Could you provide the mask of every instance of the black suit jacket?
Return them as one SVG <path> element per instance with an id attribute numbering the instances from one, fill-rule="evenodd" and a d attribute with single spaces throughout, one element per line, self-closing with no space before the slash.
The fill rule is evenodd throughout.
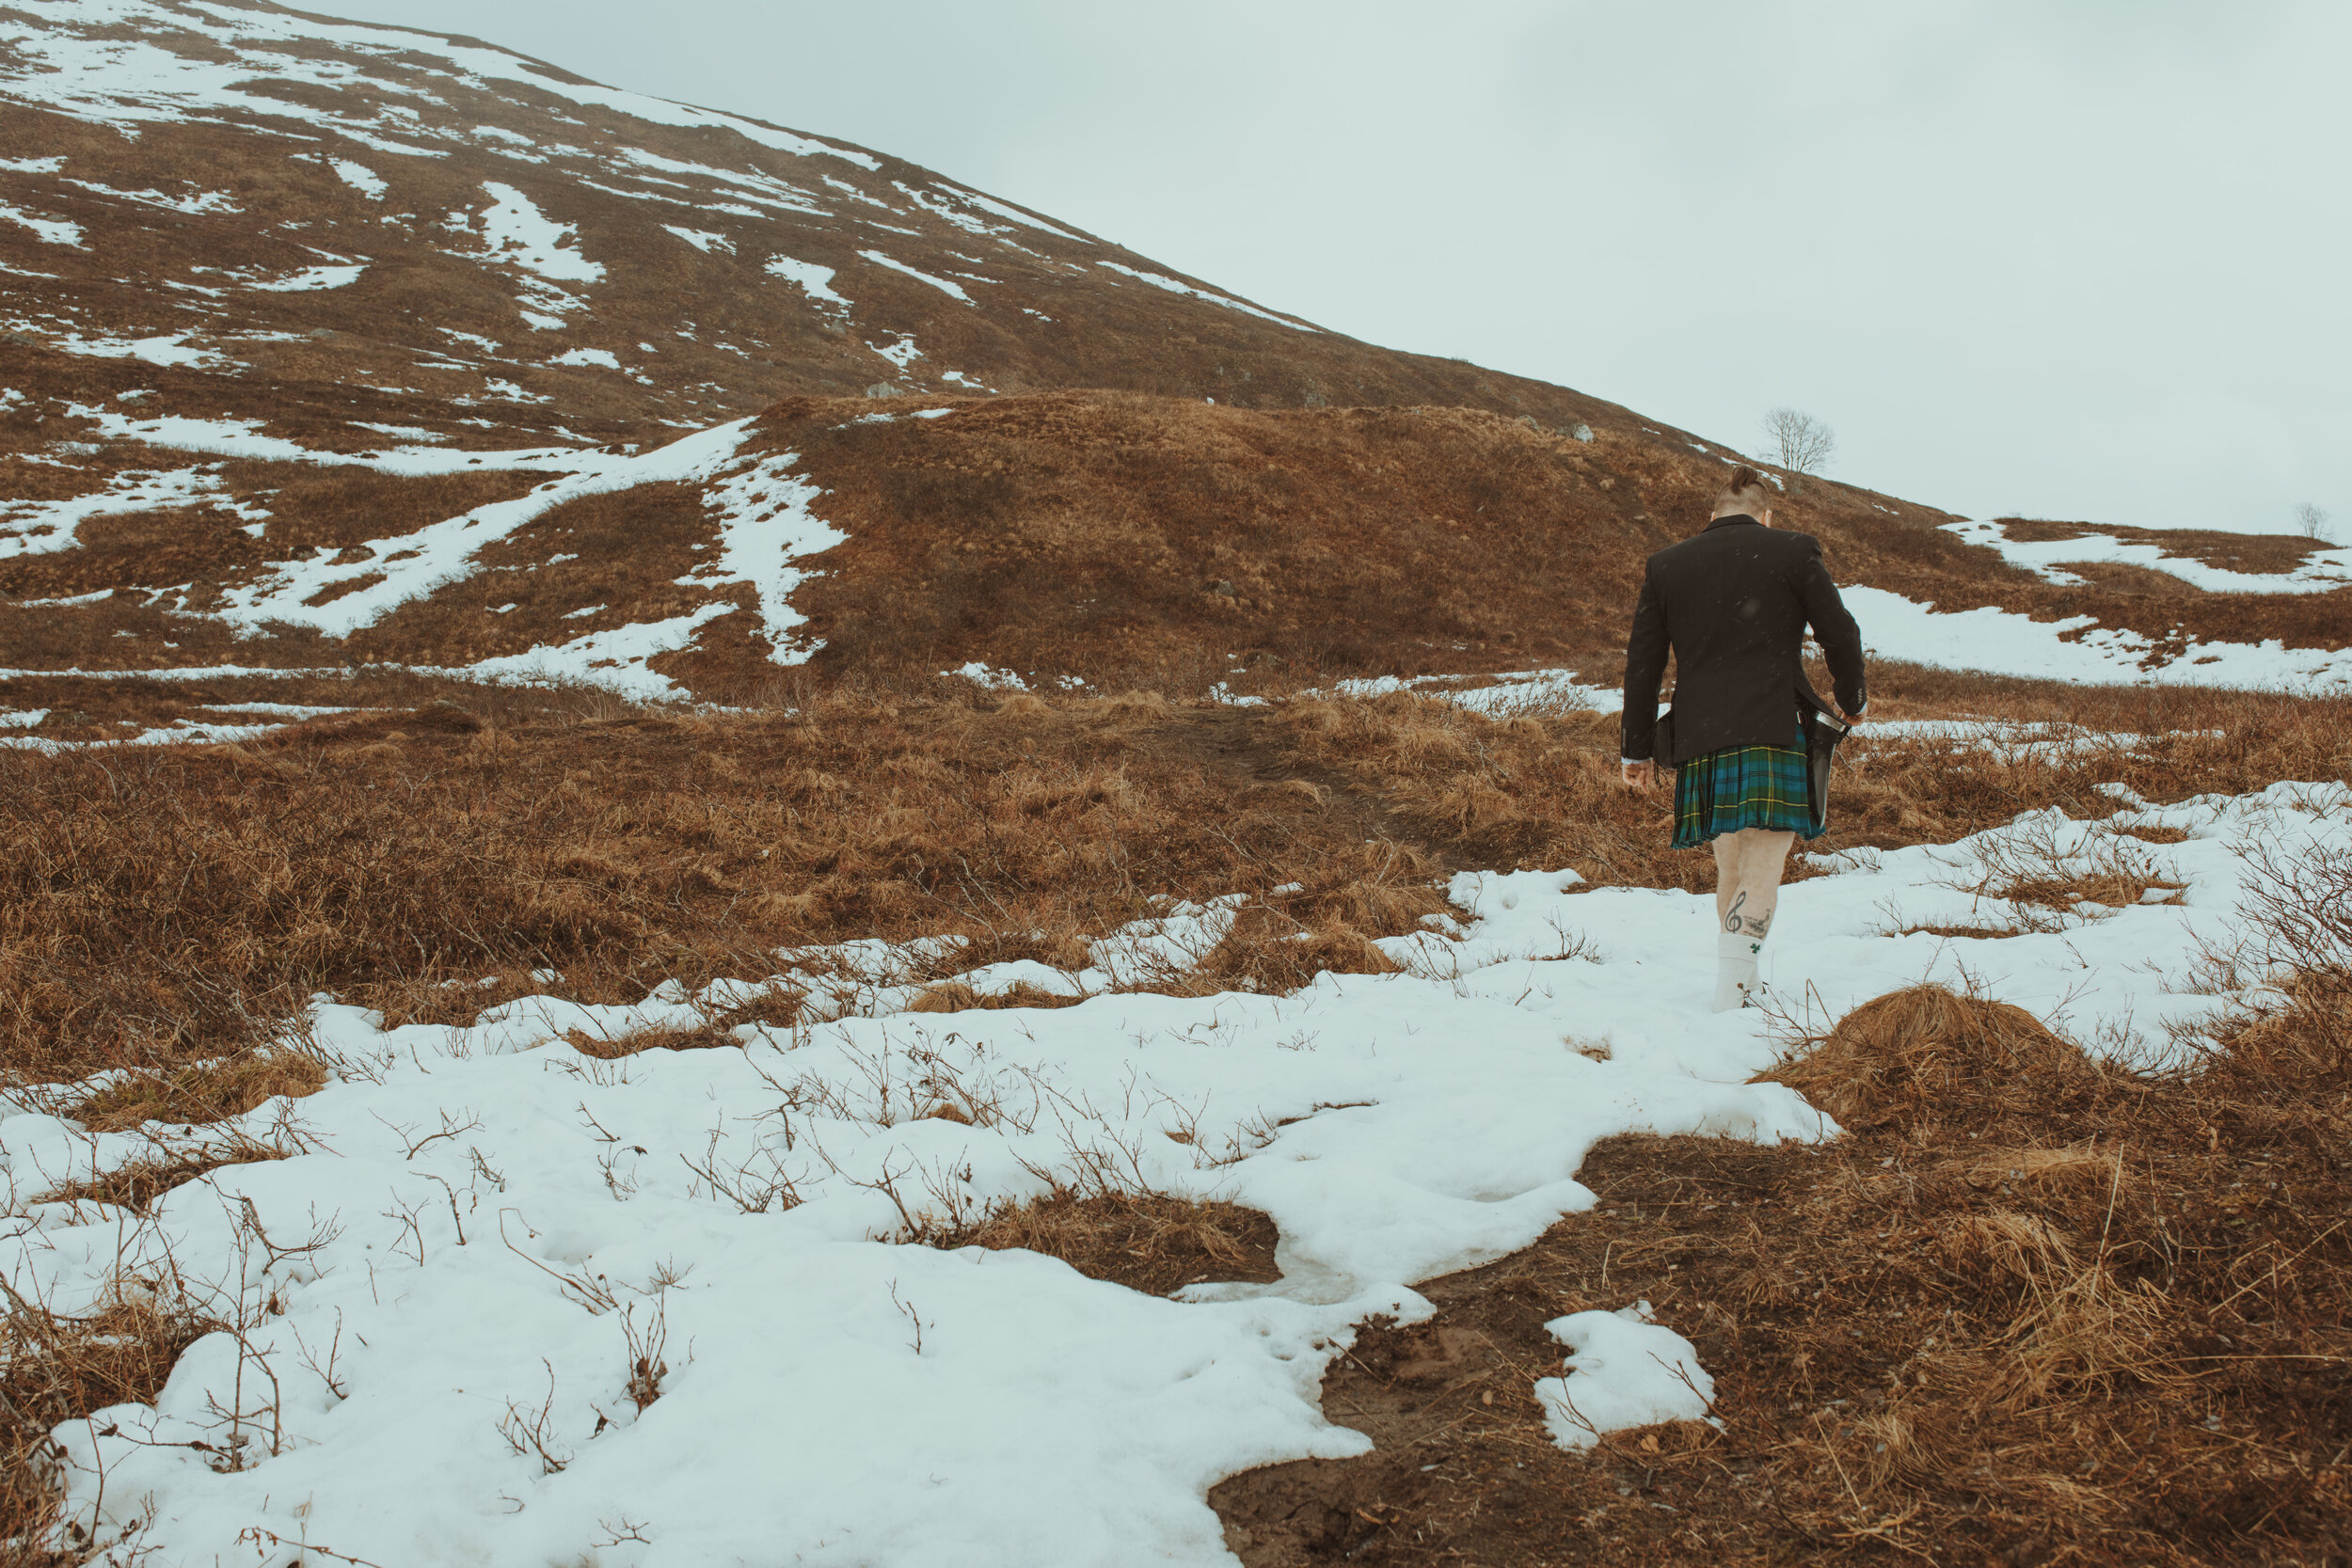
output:
<path id="1" fill-rule="evenodd" d="M 1750 743 L 1790 747 L 1797 734 L 1798 690 L 1811 691 L 1802 671 L 1802 640 L 1808 624 L 1824 650 L 1839 706 L 1848 714 L 1860 714 L 1867 701 L 1862 638 L 1823 563 L 1819 544 L 1812 536 L 1765 528 L 1753 517 L 1738 515 L 1714 520 L 1703 532 L 1650 556 L 1633 621 L 1625 680 L 1621 755 L 1633 761 L 1654 758 L 1658 698 L 1670 647 L 1677 668 L 1672 754 L 1654 760 L 1676 766 L 1720 748 Z"/>

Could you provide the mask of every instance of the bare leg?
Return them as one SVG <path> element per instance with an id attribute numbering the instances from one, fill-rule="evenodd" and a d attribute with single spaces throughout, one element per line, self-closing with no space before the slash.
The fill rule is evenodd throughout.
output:
<path id="1" fill-rule="evenodd" d="M 1720 834 L 1708 842 L 1714 857 L 1717 875 L 1715 895 L 1717 925 L 1719 930 L 1732 929 L 1729 924 L 1732 899 L 1738 891 L 1740 880 L 1740 846 L 1745 835 L 1743 832 Z"/>
<path id="2" fill-rule="evenodd" d="M 1720 1012 L 1746 1006 L 1756 991 L 1756 961 L 1772 926 L 1786 856 L 1795 838 L 1791 832 L 1752 829 L 1717 836 L 1711 842 L 1717 863 L 1718 973 L 1715 1006 Z"/>
<path id="3" fill-rule="evenodd" d="M 1717 897 L 1719 927 L 1726 932 L 1743 933 L 1759 941 L 1769 935 L 1786 860 L 1795 839 L 1794 832 L 1750 829 L 1715 839 L 1719 876 Z"/>

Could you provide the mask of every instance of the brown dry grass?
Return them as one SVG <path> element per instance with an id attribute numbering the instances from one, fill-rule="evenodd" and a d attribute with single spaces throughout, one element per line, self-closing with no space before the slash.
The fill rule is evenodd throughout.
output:
<path id="1" fill-rule="evenodd" d="M 301 1097 L 317 1092 L 326 1083 L 326 1067 L 317 1057 L 291 1045 L 247 1050 L 230 1056 L 159 1070 L 124 1074 L 71 1107 L 68 1114 L 95 1132 L 119 1132 L 151 1121 L 201 1124 L 243 1115 L 279 1096 Z"/>
<path id="2" fill-rule="evenodd" d="M 2000 517 L 2007 538 L 2021 543 L 2051 542 L 2092 535 L 2110 536 L 2129 544 L 2153 546 L 2167 558 L 2199 561 L 2213 567 L 2249 574 L 2292 573 L 2312 554 L 2328 546 L 2319 541 L 2290 534 L 2249 534 L 2200 530 L 2146 530 L 2105 524 Z"/>
<path id="3" fill-rule="evenodd" d="M 1288 990 L 1322 968 L 1385 968 L 1372 938 L 1412 929 L 1443 907 L 1437 879 L 1455 866 L 1577 863 L 1597 881 L 1692 886 L 1703 857 L 1665 851 L 1662 802 L 1614 784 L 1614 723 L 1585 715 L 1492 721 L 1407 696 L 1222 708 L 1140 696 L 975 705 L 916 690 L 803 691 L 795 707 L 743 715 L 664 716 L 555 694 L 498 693 L 312 724 L 242 748 L 0 756 L 8 900 L 0 907 L 0 992 L 18 1081 L 132 1069 L 87 1108 L 108 1125 L 230 1115 L 317 1080 L 278 1041 L 301 997 L 322 988 L 380 1007 L 389 1022 L 462 1022 L 560 970 L 563 994 L 633 1002 L 659 980 L 767 975 L 776 944 L 956 930 L 972 942 L 925 978 L 941 1006 L 962 1003 L 963 970 L 1017 958 L 1078 968 L 1082 938 L 1184 897 L 1246 895 L 1233 935 L 1169 988 Z M 2312 975 L 2295 1008 L 2237 1027 L 2204 1074 L 2154 1085 L 2090 1065 L 2038 1025 L 1969 1000 L 1918 992 L 1858 1012 L 1788 1071 L 1857 1129 L 1832 1150 L 1760 1152 L 1772 1204 L 1692 1224 L 1688 1248 L 1581 1232 L 1509 1265 L 1578 1280 L 1574 1304 L 1610 1305 L 1595 1277 L 1726 1314 L 1709 1365 L 1756 1367 L 1748 1457 L 1675 1437 L 1644 1468 L 1685 1477 L 1722 1461 L 1770 1476 L 1802 1549 L 1876 1551 L 1964 1497 L 1994 1531 L 2131 1529 L 2138 1453 L 2180 1461 L 2164 1520 L 2219 1519 L 2249 1537 L 2297 1529 L 2338 1482 L 2310 1438 L 2338 1418 L 2306 1374 L 2335 1364 L 2227 1356 L 2340 1355 L 2325 1303 L 2345 1299 L 2326 1206 L 2341 1203 L 2344 1024 L 2323 919 L 2291 959 Z M 2046 804 L 2093 817 L 2117 809 L 2105 783 L 2160 799 L 2341 774 L 2352 755 L 2352 705 L 2185 693 L 2097 696 L 1897 670 L 1883 685 L 1890 713 L 2036 719 L 2069 710 L 2091 727 L 2197 733 L 2040 759 L 1948 758 L 1934 747 L 1871 741 L 1840 784 L 1838 845 L 1948 839 Z M 1262 1267 L 1272 1241 L 1248 1215 L 1090 1192 L 990 1216 L 961 1239 L 1050 1251 L 1090 1272 L 1156 1290 Z M 595 1053 L 729 1044 L 737 1022 L 793 1021 L 796 997 L 782 990 L 697 1028 L 574 1043 Z M 1788 1387 L 1851 1402 L 1878 1388 L 1866 1426 L 1784 1409 Z M 142 1203 L 190 1173 L 158 1169 L 99 1199 Z M 2182 1386 L 2218 1401 L 2222 1433 L 2178 1418 Z M 1567 1308 L 1557 1283 L 1530 1327 Z"/>
<path id="4" fill-rule="evenodd" d="M 928 987 L 908 1005 L 908 1011 L 917 1013 L 948 1013 L 972 1009 L 995 1010 L 1013 1008 L 1058 1008 L 1074 1005 L 1083 998 L 1073 995 L 1046 991 L 1022 981 L 1001 991 L 982 992 L 966 983 L 951 980 Z"/>
<path id="5" fill-rule="evenodd" d="M 1323 969 L 1384 969 L 1369 940 L 1410 930 L 1443 906 L 1436 880 L 1456 866 L 1573 866 L 1597 884 L 1702 886 L 1706 857 L 1666 848 L 1666 800 L 1616 783 L 1614 720 L 1588 715 L 1494 721 L 1411 696 L 1227 708 L 1129 698 L 1001 704 L 836 690 L 783 711 L 674 717 L 505 692 L 308 725 L 240 747 L 0 755 L 0 1005 L 13 1073 L 55 1078 L 217 1056 L 262 1044 L 320 989 L 381 1008 L 389 1022 L 453 1022 L 539 987 L 532 971 L 560 971 L 559 992 L 588 1001 L 635 1001 L 660 979 L 765 978 L 775 946 L 946 931 L 973 939 L 958 965 L 927 980 L 1017 957 L 1080 968 L 1078 939 L 1153 911 L 1156 899 L 1247 895 L 1234 935 L 1180 985 L 1287 990 Z M 2154 800 L 2341 775 L 2352 755 L 2352 705 L 2194 692 L 2125 695 L 2093 725 L 2198 732 L 2062 756 L 1953 759 L 1918 743 L 1867 742 L 1837 783 L 1830 848 L 1951 840 L 2042 805 L 2100 818 L 2118 809 L 2100 784 L 2123 784 Z M 2163 879 L 2142 866 L 2139 879 L 2042 893 L 2128 899 Z M 2041 697 L 1978 690 L 1971 709 L 2030 717 Z M 1938 676 L 1888 706 L 1931 712 Z"/>
<path id="6" fill-rule="evenodd" d="M 1885 995 L 1851 1011 L 1828 1034 L 1808 1042 L 1803 1054 L 1767 1076 L 1788 1085 L 1851 1132 L 1897 1125 L 1916 1132 L 1937 1123 L 1980 1126 L 1979 1118 L 1990 1114 L 2004 1121 L 2037 1111 L 2053 1100 L 2093 1085 L 2097 1075 L 2077 1047 L 2060 1038 L 2033 1015 L 2010 1004 L 1956 993 L 1942 986 L 1923 985 Z"/>
<path id="7" fill-rule="evenodd" d="M 2014 1009 L 1919 987 L 1866 1004 L 1801 1051 L 1782 1078 L 1859 1112 L 1851 1135 L 1826 1146 L 1744 1147 L 1714 1140 L 1624 1136 L 1598 1147 L 1580 1173 L 1600 1204 L 1507 1261 L 1422 1286 L 1438 1316 L 1409 1330 L 1375 1324 L 1326 1381 L 1326 1411 L 1381 1445 L 1364 1460 L 1275 1466 L 1227 1481 L 1213 1496 L 1248 1568 L 1323 1562 L 1538 1564 L 1846 1561 L 2031 1564 L 2331 1563 L 2352 1551 L 2352 1011 L 2335 992 L 2306 986 L 2274 1014 L 2226 1021 L 2200 1067 L 2150 1079 L 2101 1065 Z M 1561 1365 L 1544 1323 L 1562 1313 L 1639 1298 L 1693 1341 L 1715 1378 L 1718 1430 L 1695 1423 L 1616 1433 L 1586 1458 L 1552 1448 L 1529 1386 Z"/>
<path id="8" fill-rule="evenodd" d="M 1273 1262 L 1277 1235 L 1273 1223 L 1263 1212 L 1222 1201 L 1194 1201 L 1155 1194 L 1104 1193 L 1085 1196 L 1058 1189 L 1025 1204 L 999 1210 L 979 1223 L 931 1239 L 934 1245 L 1026 1249 L 1060 1259 L 1086 1275 L 1154 1294 L 1167 1294 L 1184 1286 L 1208 1281 L 1271 1280 L 1280 1276 Z"/>
<path id="9" fill-rule="evenodd" d="M 1701 526 L 1724 471 L 1719 456 L 1634 429 L 1602 429 L 1589 444 L 1497 406 L 1247 408 L 1133 393 L 1068 392 L 955 402 L 952 418 L 874 424 L 841 401 L 793 398 L 767 411 L 761 427 L 824 491 L 823 514 L 850 535 L 794 599 L 819 639 L 818 671 L 929 674 L 976 658 L 1034 677 L 1154 686 L 1190 696 L 1240 670 L 1412 674 L 1521 667 L 1537 657 L 1616 657 L 1645 556 Z M 1840 581 L 1867 583 L 1954 610 L 1993 604 L 2045 620 L 2085 614 L 2177 648 L 2186 637 L 2332 646 L 2344 620 L 2344 594 L 2239 595 L 2147 592 L 2157 575 L 2060 588 L 1936 527 L 1945 515 L 1828 483 L 1785 497 L 1775 522 L 1819 536 Z M 762 677 L 758 664 L 712 658 L 693 672 L 698 690 L 739 691 Z"/>
<path id="10" fill-rule="evenodd" d="M 9 1022 L 9 1069 L 22 1076 L 73 1077 L 101 1067 L 156 1068 L 254 1045 L 322 989 L 379 1007 L 390 1022 L 455 1022 L 529 988 L 532 971 L 560 970 L 564 995 L 633 1002 L 661 979 L 764 978 L 777 945 L 949 930 L 974 938 L 963 965 L 1077 952 L 1075 932 L 1100 933 L 1153 911 L 1155 898 L 1263 895 L 1250 926 L 1277 943 L 1301 927 L 1370 920 L 1359 935 L 1391 935 L 1436 903 L 1414 855 L 1364 844 L 1353 819 L 1279 790 L 1232 809 L 1230 772 L 1177 743 L 1152 742 L 1158 708 L 1121 701 L 980 709 L 838 696 L 792 712 L 724 719 L 642 715 L 502 727 L 449 705 L 316 724 L 244 747 L 0 757 L 9 902 L 0 915 L 0 1007 Z M 1299 973 L 1309 954 L 1286 952 L 1262 961 L 1268 984 Z M 1254 961 L 1234 943 L 1217 972 L 1243 974 Z"/>
<path id="11" fill-rule="evenodd" d="M 220 1325 L 141 1283 L 132 1282 L 99 1311 L 81 1317 L 59 1317 L 8 1291 L 5 1321 L 0 1321 L 0 1561 L 11 1568 L 56 1568 L 88 1560 L 79 1526 L 68 1526 L 68 1549 L 51 1550 L 40 1536 L 56 1523 L 56 1494 L 50 1481 L 56 1463 L 51 1432 L 58 1425 L 116 1404 L 154 1401 L 183 1350 Z"/>
<path id="12" fill-rule="evenodd" d="M 36 1196 L 34 1202 L 99 1202 L 144 1213 L 166 1193 L 215 1170 L 230 1165 L 287 1158 L 291 1152 L 282 1147 L 234 1134 L 220 1145 L 134 1159 L 109 1171 L 67 1182 Z"/>
<path id="13" fill-rule="evenodd" d="M 954 402 L 952 418 L 870 422 L 866 399 L 789 397 L 764 414 L 754 449 L 789 452 L 823 494 L 820 514 L 850 535 L 795 592 L 819 675 L 925 679 L 975 659 L 1048 681 L 1149 687 L 1190 697 L 1246 673 L 1272 690 L 1323 674 L 1487 672 L 1561 657 L 1608 663 L 1617 655 L 1644 557 L 1701 525 L 1724 472 L 1720 457 L 1620 420 L 1581 442 L 1534 412 L 1489 395 L 1467 404 L 1243 407 L 1137 391 L 1054 391 Z M 529 485 L 535 474 L 394 479 L 359 469 L 240 462 L 221 466 L 231 495 L 278 512 L 262 541 L 214 504 L 87 523 L 78 547 L 19 559 L 0 589 L 48 597 L 118 590 L 105 603 L 0 613 L 0 650 L 28 668 L 75 662 L 129 669 L 207 660 L 301 664 L 355 659 L 453 666 L 725 601 L 747 607 L 748 589 L 691 580 L 714 533 L 701 486 L 663 482 L 577 499 L 482 552 L 474 569 L 339 643 L 288 626 L 237 641 L 200 615 L 266 560 L 333 548 L 347 570 L 316 601 L 358 590 L 378 568 L 358 546 Z M 2087 567 L 2096 583 L 2060 588 L 1936 527 L 1945 515 L 1824 482 L 1785 498 L 1775 521 L 1818 535 L 1837 576 L 1958 610 L 1993 604 L 2046 621 L 2075 614 L 2143 632 L 2175 654 L 2188 638 L 2333 645 L 2345 594 L 2209 595 L 2160 572 Z M 712 621 L 691 648 L 655 661 L 703 697 L 743 702 L 780 678 L 755 615 L 739 612 Z M 110 449 L 79 462 L 72 483 L 86 487 L 134 460 L 184 467 L 192 455 Z M 180 582 L 198 619 L 167 614 L 148 591 Z"/>
<path id="14" fill-rule="evenodd" d="M 657 1026 L 611 1037 L 600 1037 L 579 1030 L 566 1031 L 564 1038 L 582 1053 L 598 1059 L 614 1060 L 653 1049 L 686 1050 L 737 1047 L 742 1043 L 726 1030 L 712 1023 L 690 1026 Z"/>
<path id="15" fill-rule="evenodd" d="M 1840 755 L 1828 833 L 1805 847 L 1817 852 L 1950 841 L 2007 822 L 2023 811 L 2056 805 L 2076 819 L 2106 819 L 2119 806 L 2100 786 L 2121 784 L 2153 800 L 2259 788 L 2280 779 L 2341 780 L 2352 767 L 2352 703 L 2187 690 L 2060 692 L 1899 668 L 1885 673 L 1872 714 L 1888 720 L 1959 712 L 1993 721 L 2043 721 L 2072 695 L 2071 725 L 2132 736 L 2122 743 L 2017 755 L 1873 738 L 1867 725 Z M 1488 721 L 1435 699 L 1397 694 L 1366 701 L 1294 700 L 1274 711 L 1298 758 L 1382 799 L 1392 832 L 1460 863 L 1514 867 L 1570 865 L 1595 883 L 1702 888 L 1713 875 L 1707 856 L 1669 849 L 1671 794 L 1629 792 L 1618 781 L 1614 713 Z M 2136 901 L 2145 888 L 2169 882 L 2119 847 L 2092 878 L 2070 886 L 2096 902 Z M 2055 900 L 2067 889 L 2004 885 L 1998 890 Z"/>

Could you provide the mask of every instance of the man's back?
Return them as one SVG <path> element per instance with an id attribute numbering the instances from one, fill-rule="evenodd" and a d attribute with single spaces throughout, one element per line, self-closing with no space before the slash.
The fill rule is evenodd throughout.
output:
<path id="1" fill-rule="evenodd" d="M 1797 730 L 1797 692 L 1807 688 L 1802 667 L 1803 637 L 1809 624 L 1827 655 L 1840 708 L 1858 713 L 1865 703 L 1860 631 L 1841 602 L 1812 536 L 1768 528 L 1748 515 L 1717 518 L 1708 529 L 1650 557 L 1629 649 L 1622 755 L 1642 760 L 1653 754 L 1656 698 L 1670 647 L 1677 669 L 1672 755 L 1657 759 L 1672 766 L 1720 748 L 1741 745 L 1790 746 Z"/>

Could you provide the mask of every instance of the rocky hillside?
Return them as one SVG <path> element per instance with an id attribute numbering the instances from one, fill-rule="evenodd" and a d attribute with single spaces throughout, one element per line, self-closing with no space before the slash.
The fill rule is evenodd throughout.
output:
<path id="1" fill-rule="evenodd" d="M 68 702 L 40 673 L 420 667 L 481 679 L 578 677 L 651 695 L 753 695 L 799 667 L 1199 689 L 1248 673 L 1464 673 L 1564 661 L 1607 675 L 1642 556 L 1696 525 L 1737 451 L 1565 388 L 1354 341 L 878 151 L 606 87 L 486 44 L 318 18 L 248 0 L 23 0 L 0 14 L 0 657 L 18 706 Z M 1788 480 L 1782 520 L 1822 536 L 1841 581 L 1867 588 L 1885 650 L 1967 663 L 2018 628 L 2105 679 L 2159 668 L 2248 680 L 2283 664 L 2237 658 L 2253 642 L 2328 654 L 2344 645 L 2352 555 L 2303 541 L 1978 523 L 1833 483 Z"/>

